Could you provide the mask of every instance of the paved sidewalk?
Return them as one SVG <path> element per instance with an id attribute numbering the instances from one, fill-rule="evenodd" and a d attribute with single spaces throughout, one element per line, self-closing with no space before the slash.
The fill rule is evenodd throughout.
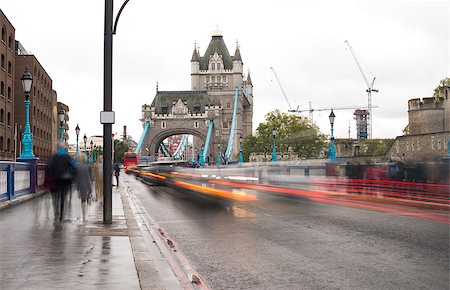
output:
<path id="1" fill-rule="evenodd" d="M 80 201 L 78 197 L 78 192 L 74 191 L 62 226 L 55 226 L 53 222 L 53 212 L 51 194 L 46 194 L 15 206 L 0 210 L 0 289 L 181 289 L 180 284 L 159 251 L 150 240 L 141 238 L 146 235 L 138 225 L 129 205 L 124 187 L 113 187 L 113 225 L 107 226 L 102 225 L 102 207 L 100 203 L 93 202 L 89 208 L 88 222 L 82 222 Z"/>

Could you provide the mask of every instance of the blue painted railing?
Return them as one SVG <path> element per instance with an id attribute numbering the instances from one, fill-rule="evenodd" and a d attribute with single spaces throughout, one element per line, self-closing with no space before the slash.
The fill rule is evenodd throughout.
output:
<path id="1" fill-rule="evenodd" d="M 11 200 L 13 203 L 20 196 L 32 193 L 36 193 L 45 188 L 45 180 L 46 164 L 34 162 L 26 163 L 28 162 L 18 162 L 0 161 L 0 202 Z"/>

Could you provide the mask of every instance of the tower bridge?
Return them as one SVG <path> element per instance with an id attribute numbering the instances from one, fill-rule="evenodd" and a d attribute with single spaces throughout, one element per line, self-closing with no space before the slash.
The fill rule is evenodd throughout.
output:
<path id="1" fill-rule="evenodd" d="M 192 151 L 189 155 L 194 156 L 202 152 L 204 161 L 217 162 L 219 146 L 222 153 L 226 152 L 225 157 L 230 161 L 236 160 L 239 152 L 239 137 L 244 138 L 252 133 L 253 101 L 253 86 L 249 73 L 244 77 L 242 59 L 238 43 L 233 57 L 230 55 L 223 39 L 221 32 L 215 31 L 212 35 L 211 41 L 204 55 L 201 56 L 198 47 L 194 47 L 191 62 L 191 90 L 179 91 L 157 91 L 151 105 L 142 105 L 142 121 L 144 132 L 136 150 L 140 152 L 144 148 L 148 149 L 149 155 L 156 156 L 163 141 L 167 138 L 174 135 L 193 135 Z"/>

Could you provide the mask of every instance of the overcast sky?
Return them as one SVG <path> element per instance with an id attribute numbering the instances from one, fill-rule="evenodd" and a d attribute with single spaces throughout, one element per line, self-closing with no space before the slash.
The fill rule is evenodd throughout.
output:
<path id="1" fill-rule="evenodd" d="M 185 1 L 181 0 L 165 1 L 131 0 L 122 14 L 114 41 L 113 110 L 117 113 L 113 132 L 121 133 L 124 124 L 135 141 L 139 139 L 142 132 L 141 106 L 152 102 L 157 81 L 161 90 L 190 90 L 190 62 L 195 40 L 199 45 L 203 56 L 211 38 L 211 33 L 218 24 L 231 55 L 238 39 L 245 70 L 250 69 L 254 88 L 254 130 L 264 118 L 264 114 L 274 109 L 288 111 L 288 106 L 270 68 L 274 66 L 292 106 L 307 110 L 309 100 L 315 108 L 367 105 L 367 99 L 365 82 L 344 42 L 349 40 L 368 77 L 376 77 L 375 87 L 380 92 L 373 95 L 373 102 L 378 108 L 373 110 L 373 137 L 396 137 L 407 124 L 407 101 L 412 98 L 431 97 L 439 81 L 450 76 L 449 38 L 450 8 L 449 1 L 290 1 L 275 0 L 249 1 Z M 35 55 L 53 80 L 53 87 L 58 93 L 58 99 L 70 107 L 70 143 L 75 143 L 75 127 L 78 122 L 83 135 L 102 135 L 103 129 L 99 122 L 99 113 L 103 108 L 103 49 L 104 1 L 96 0 L 38 0 L 1 0 L 0 7 L 16 29 L 16 37 L 26 49 Z M 348 137 L 348 126 L 351 121 L 351 136 L 355 137 L 355 123 L 352 110 L 336 111 L 335 129 L 336 137 Z M 329 133 L 328 111 L 314 113 L 314 120 L 324 133 Z M 114 5 L 116 12 L 124 1 L 116 0 Z"/>

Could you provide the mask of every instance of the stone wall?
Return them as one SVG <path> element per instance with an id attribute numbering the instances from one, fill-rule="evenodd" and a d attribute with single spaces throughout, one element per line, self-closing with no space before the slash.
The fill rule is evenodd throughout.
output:
<path id="1" fill-rule="evenodd" d="M 386 156 L 393 160 L 396 160 L 404 162 L 429 161 L 437 161 L 446 156 L 448 151 L 447 147 L 450 136 L 450 131 L 437 133 L 398 136 L 392 145 L 387 151 Z"/>

